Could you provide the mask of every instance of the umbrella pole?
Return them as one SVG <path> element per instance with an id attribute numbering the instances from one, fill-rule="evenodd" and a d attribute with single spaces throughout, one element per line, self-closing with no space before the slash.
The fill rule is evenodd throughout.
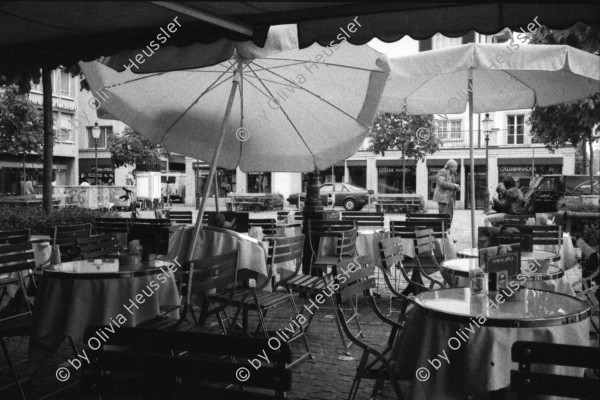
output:
<path id="1" fill-rule="evenodd" d="M 215 197 L 215 209 L 218 214 L 219 210 L 219 206 L 218 202 L 219 198 L 218 191 L 219 190 L 217 178 L 217 174 L 214 175 L 214 179 Z"/>
<path id="2" fill-rule="evenodd" d="M 474 151 L 473 117 L 473 69 L 470 67 L 468 78 L 468 91 L 469 123 L 470 153 L 470 180 L 469 184 L 471 189 L 470 192 L 471 214 L 471 231 L 472 247 L 475 248 L 477 243 L 475 231 L 476 227 L 475 220 L 475 174 Z"/>
<path id="3" fill-rule="evenodd" d="M 197 217 L 192 238 L 187 256 L 187 261 L 193 260 L 197 241 L 205 208 L 206 203 L 212 183 L 215 179 L 216 168 L 218 159 L 224 142 L 227 124 L 231 111 L 236 92 L 242 75 L 243 63 L 238 60 L 237 68 L 234 76 L 229 98 L 226 108 L 222 123 L 219 141 L 214 154 L 210 169 L 209 174 L 201 202 L 199 211 Z"/>

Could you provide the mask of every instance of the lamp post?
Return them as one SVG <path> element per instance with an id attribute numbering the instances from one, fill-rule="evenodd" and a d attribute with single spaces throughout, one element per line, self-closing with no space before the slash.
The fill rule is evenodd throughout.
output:
<path id="1" fill-rule="evenodd" d="M 97 152 L 98 148 L 98 138 L 99 140 L 101 134 L 101 130 L 97 122 L 94 125 L 91 130 L 92 134 L 93 139 L 94 137 L 95 147 L 95 185 L 98 185 L 98 156 Z"/>
<path id="2" fill-rule="evenodd" d="M 490 196 L 489 185 L 489 159 L 488 155 L 489 147 L 489 136 L 491 132 L 491 128 L 493 121 L 487 112 L 485 118 L 481 121 L 483 128 L 485 136 L 486 162 L 486 191 L 484 207 L 484 212 L 488 213 L 489 209 Z"/>

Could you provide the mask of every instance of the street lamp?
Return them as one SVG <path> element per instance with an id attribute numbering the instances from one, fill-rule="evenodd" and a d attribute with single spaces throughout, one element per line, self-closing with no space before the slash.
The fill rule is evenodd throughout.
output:
<path id="1" fill-rule="evenodd" d="M 485 118 L 481 121 L 485 136 L 486 161 L 486 193 L 484 207 L 484 212 L 488 213 L 489 209 L 490 196 L 489 185 L 489 159 L 488 155 L 489 141 L 489 136 L 491 132 L 491 129 L 493 121 L 489 116 L 489 113 L 486 113 Z"/>
<path id="2" fill-rule="evenodd" d="M 91 129 L 92 137 L 94 138 L 95 144 L 95 185 L 98 185 L 98 156 L 97 152 L 98 148 L 98 138 L 99 140 L 101 134 L 101 130 L 97 122 L 96 122 L 94 126 Z"/>

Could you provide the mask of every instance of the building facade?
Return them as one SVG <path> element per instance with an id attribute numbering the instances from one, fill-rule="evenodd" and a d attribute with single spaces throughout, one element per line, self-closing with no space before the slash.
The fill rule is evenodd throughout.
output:
<path id="1" fill-rule="evenodd" d="M 63 69 L 60 68 L 52 72 L 52 85 L 53 127 L 54 131 L 53 180 L 59 185 L 76 184 L 78 169 L 78 136 L 74 124 L 77 114 L 79 90 L 79 78 L 73 77 Z M 20 184 L 23 173 L 23 158 L 0 153 L 0 195 L 20 195 Z M 36 190 L 41 193 L 43 170 L 42 154 L 25 154 L 25 174 L 31 178 Z M 31 83 L 31 91 L 28 99 L 42 112 L 43 88 L 41 84 Z"/>

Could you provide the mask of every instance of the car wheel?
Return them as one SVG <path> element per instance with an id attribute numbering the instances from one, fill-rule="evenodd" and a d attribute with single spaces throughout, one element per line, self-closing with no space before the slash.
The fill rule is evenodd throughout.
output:
<path id="1" fill-rule="evenodd" d="M 304 200 L 300 200 L 298 203 L 298 210 L 302 211 L 303 210 L 305 205 Z"/>
<path id="2" fill-rule="evenodd" d="M 344 207 L 346 211 L 351 211 L 355 210 L 356 206 L 356 203 L 354 199 L 346 199 L 344 202 Z"/>

